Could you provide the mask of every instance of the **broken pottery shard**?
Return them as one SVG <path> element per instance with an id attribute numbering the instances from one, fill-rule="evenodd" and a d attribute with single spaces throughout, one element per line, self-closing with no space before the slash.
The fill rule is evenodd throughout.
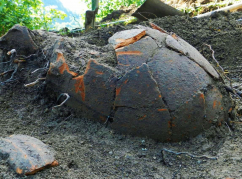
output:
<path id="1" fill-rule="evenodd" d="M 116 90 L 115 107 L 124 106 L 132 108 L 163 108 L 167 108 L 162 99 L 162 96 L 159 90 L 157 83 L 153 77 L 152 76 L 147 64 L 143 64 L 139 67 L 135 68 L 129 72 L 122 78 L 117 82 Z"/>
<path id="2" fill-rule="evenodd" d="M 147 27 L 140 25 L 136 25 L 137 28 L 146 30 L 146 35 L 151 37 L 152 39 L 156 41 L 157 45 L 160 47 L 164 47 L 165 45 L 165 40 L 168 35 L 168 34 L 160 32 L 159 30 L 153 29 L 149 27 Z"/>
<path id="3" fill-rule="evenodd" d="M 158 47 L 155 41 L 150 37 L 145 37 L 140 40 L 134 43 L 124 47 L 116 49 L 115 51 L 116 51 L 117 60 L 118 64 L 116 68 L 119 69 L 126 71 L 131 69 L 135 67 L 141 66 L 142 64 L 147 62 L 157 48 Z"/>
<path id="4" fill-rule="evenodd" d="M 60 51 L 56 50 L 56 53 L 54 53 L 51 59 L 52 63 L 50 63 L 50 66 L 48 71 L 47 74 L 46 82 L 53 85 L 51 86 L 54 88 L 61 89 L 61 91 L 65 92 L 65 91 L 68 87 L 69 82 L 72 78 L 77 76 L 78 74 L 69 70 L 69 66 L 67 64 L 63 54 Z M 61 87 L 60 85 L 61 83 Z"/>
<path id="5" fill-rule="evenodd" d="M 217 87 L 213 85 L 211 85 L 206 88 L 206 93 L 200 92 L 192 96 L 192 98 L 188 100 L 179 108 L 175 112 L 171 113 L 172 117 L 172 126 L 173 124 L 172 131 L 172 141 L 177 141 L 181 140 L 185 136 L 189 136 L 193 137 L 197 135 L 206 129 L 210 127 L 215 123 L 217 126 L 221 126 L 223 121 L 225 121 L 228 117 L 228 112 L 227 114 L 228 109 L 224 109 L 226 101 L 225 101 L 223 96 Z"/>
<path id="6" fill-rule="evenodd" d="M 127 30 L 116 33 L 111 37 L 109 38 L 108 42 L 113 45 L 113 46 L 115 49 L 126 46 L 133 43 L 137 41 L 145 35 L 145 30 L 141 29 L 133 29 L 131 30 Z"/>
<path id="7" fill-rule="evenodd" d="M 54 153 L 48 148 L 49 147 L 36 138 L 25 135 L 12 135 L 12 136 L 5 138 L 0 138 L 0 157 L 3 159 L 7 160 L 11 168 L 13 168 L 17 174 L 22 175 L 30 175 L 35 173 L 47 167 L 55 166 L 59 165 L 58 164 L 54 157 Z"/>
<path id="8" fill-rule="evenodd" d="M 160 140 L 161 136 L 164 140 L 169 141 L 170 139 L 170 128 L 168 124 L 171 119 L 167 106 L 163 103 L 162 97 L 157 84 L 150 72 L 147 64 L 143 64 L 143 65 L 134 69 L 129 72 L 121 79 L 117 83 L 115 103 L 114 102 L 115 111 L 114 120 L 110 127 L 122 133 L 126 133 L 134 135 L 145 136 L 150 137 L 154 139 Z"/>
<path id="9" fill-rule="evenodd" d="M 26 55 L 33 54 L 37 51 L 38 47 L 35 43 L 32 38 L 34 36 L 33 32 L 26 27 L 18 25 L 15 25 L 3 36 L 0 38 L 0 48 L 8 50 L 8 51 L 12 49 L 16 49 L 18 55 Z"/>
<path id="10" fill-rule="evenodd" d="M 171 113 L 172 117 L 172 141 L 179 141 L 187 136 L 193 137 L 197 135 L 212 125 L 212 123 L 205 117 L 206 115 L 205 97 L 203 93 L 202 92 L 198 92 L 192 96 L 191 95 L 191 99 L 189 99 L 179 108 L 174 112 Z M 212 112 L 215 114 L 215 111 Z"/>
<path id="11" fill-rule="evenodd" d="M 83 111 L 83 115 L 85 113 L 95 119 L 101 122 L 105 122 L 106 119 L 110 114 L 113 104 L 113 100 L 115 92 L 115 88 L 117 79 L 114 70 L 96 62 L 95 60 L 89 60 L 84 74 L 76 77 L 72 79 L 69 83 L 67 92 L 71 97 L 68 103 L 75 108 L 79 108 L 79 111 Z"/>
<path id="12" fill-rule="evenodd" d="M 148 65 L 152 73 L 154 78 L 157 82 L 162 95 L 168 106 L 170 110 L 174 111 L 182 105 L 186 101 L 192 97 L 190 96 L 196 94 L 200 90 L 206 87 L 207 85 L 212 83 L 211 77 L 201 68 L 194 62 L 185 56 L 181 56 L 177 53 L 171 50 L 165 48 L 161 48 L 154 56 L 152 61 L 148 63 Z"/>
<path id="13" fill-rule="evenodd" d="M 54 89 L 60 93 L 67 93 L 70 97 L 66 104 L 70 105 L 73 108 L 79 110 L 77 111 L 83 114 L 86 113 L 89 118 L 94 118 L 99 121 L 103 122 L 110 113 L 113 103 L 113 98 L 115 90 L 115 84 L 117 79 L 115 73 L 115 71 L 110 68 L 98 63 L 94 60 L 89 60 L 84 74 L 80 75 L 70 70 L 68 65 L 62 53 L 57 49 L 56 51 L 50 60 L 51 62 L 46 78 L 47 86 L 51 86 L 52 90 Z"/>
<path id="14" fill-rule="evenodd" d="M 210 120 L 210 123 L 217 123 L 218 126 L 221 126 L 228 117 L 228 112 L 230 107 L 231 109 L 231 105 L 226 106 L 227 102 L 224 96 L 221 92 L 219 88 L 214 85 L 210 86 L 209 86 L 205 95 L 205 106 L 213 110 L 207 110 L 206 112 L 206 116 L 205 116 L 207 120 Z M 215 119 L 217 120 L 214 120 Z"/>
<path id="15" fill-rule="evenodd" d="M 174 39 L 171 35 L 167 36 L 166 41 L 167 46 L 168 46 L 173 49 L 178 51 L 178 52 L 182 53 L 187 56 L 192 60 L 198 64 L 213 77 L 218 79 L 219 77 L 219 75 L 209 62 L 192 46 L 188 43 L 182 39 L 176 36 L 173 37 L 175 37 Z"/>
<path id="16" fill-rule="evenodd" d="M 168 34 L 168 32 L 163 29 L 155 24 L 150 22 L 149 24 L 150 24 L 152 28 L 161 32 L 161 33 L 165 33 Z"/>

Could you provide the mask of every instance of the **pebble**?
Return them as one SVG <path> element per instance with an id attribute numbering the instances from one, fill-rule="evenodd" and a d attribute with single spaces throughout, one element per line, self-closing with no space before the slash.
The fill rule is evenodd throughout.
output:
<path id="1" fill-rule="evenodd" d="M 134 160 L 136 158 L 134 156 L 130 154 L 126 154 L 125 157 L 127 159 Z"/>

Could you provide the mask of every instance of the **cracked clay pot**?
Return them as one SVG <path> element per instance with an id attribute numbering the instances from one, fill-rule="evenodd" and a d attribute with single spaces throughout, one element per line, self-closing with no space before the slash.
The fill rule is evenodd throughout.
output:
<path id="1" fill-rule="evenodd" d="M 56 48 L 53 56 L 47 78 L 47 84 L 61 92 L 68 93 L 71 97 L 66 104 L 77 110 L 83 116 L 103 123 L 108 122 L 110 127 L 119 133 L 152 138 L 156 140 L 165 142 L 170 141 L 176 142 L 195 136 L 214 125 L 219 126 L 224 125 L 223 121 L 227 120 L 232 109 L 232 102 L 229 95 L 225 90 L 218 74 L 208 61 L 193 47 L 185 41 L 174 34 L 166 32 L 158 28 L 154 29 L 142 26 L 136 26 L 138 29 L 127 30 L 116 33 L 109 40 L 109 45 L 115 50 L 116 56 L 114 60 L 117 64 L 112 67 L 98 61 L 98 59 L 90 59 L 87 64 L 84 73 L 80 74 L 70 71 L 68 64 L 64 57 L 63 53 Z M 61 40 L 54 46 L 61 46 Z"/>

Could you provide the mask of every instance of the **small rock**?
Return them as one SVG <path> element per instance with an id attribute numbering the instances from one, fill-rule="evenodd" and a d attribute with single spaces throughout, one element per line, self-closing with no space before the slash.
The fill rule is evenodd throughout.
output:
<path id="1" fill-rule="evenodd" d="M 125 157 L 127 159 L 129 159 L 132 160 L 136 158 L 134 156 L 130 154 L 126 154 Z"/>
<path id="2" fill-rule="evenodd" d="M 44 113 L 50 112 L 49 111 L 49 109 L 47 107 L 44 111 Z"/>
<path id="3" fill-rule="evenodd" d="M 85 144 L 85 141 L 81 141 L 78 143 L 82 144 Z"/>
<path id="4" fill-rule="evenodd" d="M 120 157 L 119 156 L 115 156 L 115 159 L 120 159 Z"/>

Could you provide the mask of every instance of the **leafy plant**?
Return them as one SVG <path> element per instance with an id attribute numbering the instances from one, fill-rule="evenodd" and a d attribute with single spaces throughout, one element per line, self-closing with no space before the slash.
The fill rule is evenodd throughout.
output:
<path id="1" fill-rule="evenodd" d="M 145 0 L 111 0 L 99 0 L 99 11 L 96 17 L 97 17 L 97 20 L 101 20 L 104 17 L 111 13 L 112 13 L 113 10 L 119 10 L 121 6 L 125 6 L 127 7 L 133 4 L 137 6 L 139 6 L 143 4 Z M 92 1 L 90 0 L 85 0 L 85 1 L 87 4 L 89 9 L 91 9 L 92 3 Z"/>
<path id="2" fill-rule="evenodd" d="M 18 24 L 26 26 L 30 29 L 44 29 L 48 30 L 50 28 L 50 24 L 55 20 L 53 19 L 59 18 L 64 19 L 67 15 L 64 13 L 55 9 L 45 8 L 44 9 L 43 4 L 41 0 L 0 0 L 0 36 L 7 32 L 13 25 Z"/>
<path id="3" fill-rule="evenodd" d="M 186 7 L 182 9 L 179 9 L 183 12 L 187 14 L 192 17 L 192 16 L 196 16 L 200 14 L 207 13 L 205 12 L 210 12 L 218 9 L 224 7 L 231 5 L 237 2 L 239 0 L 228 1 L 230 0 L 224 0 L 224 1 L 213 3 L 215 2 L 211 2 L 203 5 L 197 5 L 197 6 L 193 4 L 193 6 Z"/>

